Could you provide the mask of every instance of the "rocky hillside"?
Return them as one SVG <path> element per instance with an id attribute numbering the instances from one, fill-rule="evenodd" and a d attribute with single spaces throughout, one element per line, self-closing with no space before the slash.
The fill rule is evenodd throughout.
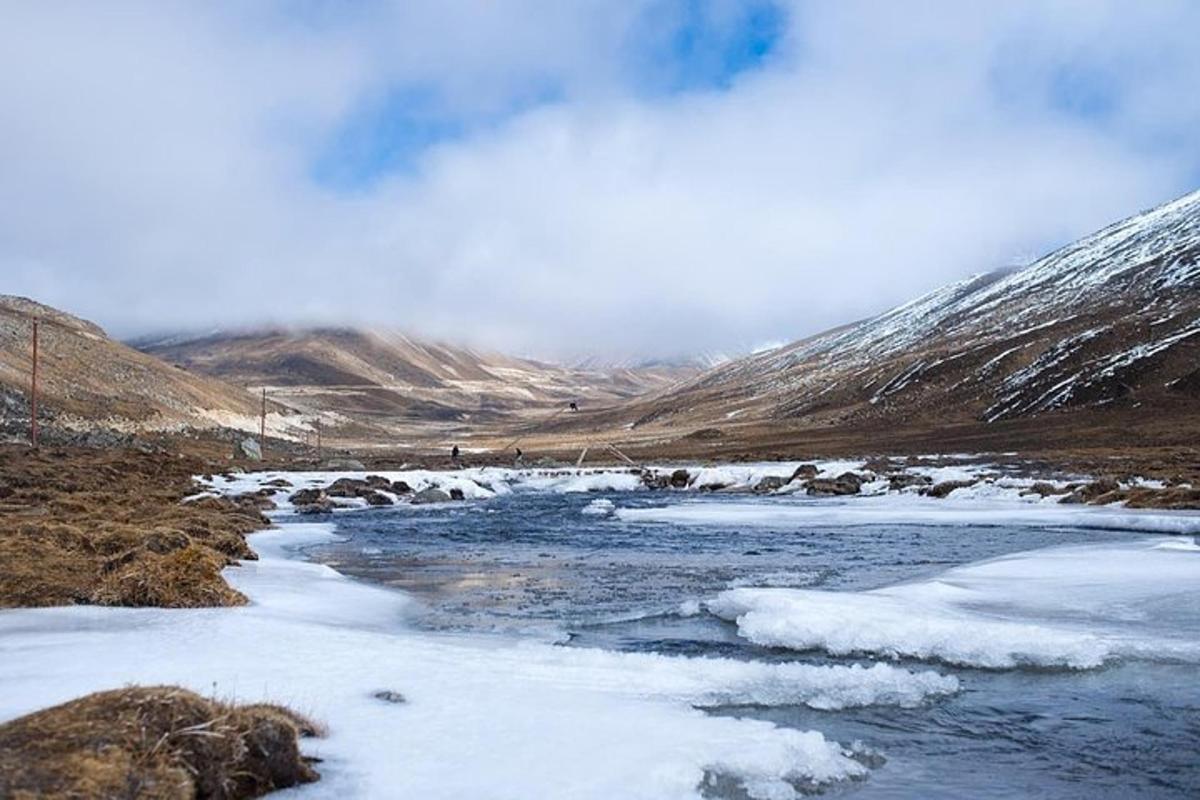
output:
<path id="1" fill-rule="evenodd" d="M 1110 226 L 1020 269 L 979 275 L 948 286 L 871 319 L 726 364 L 650 401 L 634 404 L 607 422 L 632 428 L 626 435 L 645 440 L 689 434 L 714 440 L 768 441 L 786 430 L 793 441 L 855 433 L 866 443 L 894 440 L 910 432 L 922 432 L 930 447 L 949 440 L 938 435 L 956 428 L 957 440 L 1022 445 L 1067 432 L 1118 439 L 1127 424 L 1127 434 L 1200 442 L 1200 197 L 1200 191 Z"/>
<path id="2" fill-rule="evenodd" d="M 24 439 L 28 431 L 29 410 L 28 397 L 32 361 L 31 332 L 33 319 L 40 320 L 39 419 L 52 430 L 96 431 L 100 429 L 131 432 L 172 431 L 187 427 L 205 429 L 224 427 L 253 431 L 258 429 L 259 401 L 243 388 L 174 367 L 111 339 L 97 325 L 25 298 L 0 295 L 0 432 L 7 438 Z M 270 422 L 277 431 L 289 426 L 286 418 L 274 407 Z"/>
<path id="3" fill-rule="evenodd" d="M 369 437 L 400 434 L 417 438 L 544 417 L 574 401 L 581 407 L 610 406 L 666 388 L 699 372 L 694 367 L 670 365 L 602 368 L 570 368 L 416 339 L 394 332 L 324 328 L 220 333 L 197 338 L 177 337 L 138 340 L 132 343 L 146 353 L 194 371 L 251 387 L 268 387 L 269 396 L 298 410 L 323 413 L 342 431 Z"/>

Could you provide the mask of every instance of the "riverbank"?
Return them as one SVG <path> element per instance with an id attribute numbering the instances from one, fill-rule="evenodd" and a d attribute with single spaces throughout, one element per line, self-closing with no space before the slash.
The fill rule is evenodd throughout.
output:
<path id="1" fill-rule="evenodd" d="M 559 647 L 519 638 L 420 633 L 410 623 L 415 604 L 409 595 L 349 580 L 330 568 L 299 559 L 301 549 L 337 540 L 333 527 L 277 517 L 283 527 L 250 535 L 247 557 L 216 573 L 244 603 L 234 608 L 104 608 L 82 605 L 0 612 L 1 681 L 11 689 L 0 708 L 4 720 L 90 692 L 135 685 L 173 684 L 225 703 L 281 702 L 329 725 L 329 739 L 305 743 L 303 756 L 322 759 L 323 782 L 305 790 L 315 796 L 493 796 L 504 786 L 503 796 L 694 797 L 701 787 L 771 797 L 869 776 L 884 757 L 839 737 L 729 713 L 738 707 L 777 708 L 927 707 L 957 693 L 960 680 L 936 667 L 882 663 L 817 664 L 786 660 L 767 662 Z M 296 511 L 323 494 L 330 511 L 371 513 L 375 494 L 402 508 L 423 491 L 438 489 L 440 508 L 479 507 L 500 495 L 605 493 L 612 498 L 657 498 L 658 512 L 599 504 L 585 513 L 597 517 L 658 514 L 673 525 L 709 525 L 714 507 L 700 520 L 691 504 L 703 497 L 756 494 L 751 514 L 732 496 L 724 511 L 753 526 L 756 514 L 802 515 L 808 524 L 830 514 L 865 514 L 865 523 L 974 514 L 962 524 L 976 524 L 1002 507 L 1054 525 L 1184 533 L 1200 531 L 1200 518 L 1185 512 L 1142 513 L 1059 501 L 1097 482 L 1081 476 L 1057 474 L 1044 481 L 987 464 L 949 464 L 934 458 L 926 463 L 844 461 L 713 466 L 670 465 L 652 469 L 504 469 L 278 472 L 179 477 L 189 466 L 148 460 L 132 479 L 113 478 L 120 462 L 79 461 L 76 487 L 61 487 L 76 499 L 160 483 L 150 494 L 156 507 L 176 507 L 192 522 L 230 519 L 267 525 L 258 508 L 274 506 L 270 517 Z M 779 618 L 806 647 L 827 634 L 794 627 L 806 612 L 792 599 Z M 762 612 L 762 598 L 736 595 L 711 606 L 711 613 Z M 1108 490 L 1126 492 L 1178 489 L 1134 477 Z M 118 521 L 137 530 L 141 518 L 125 506 Z M 825 491 L 858 482 L 855 493 L 831 497 Z M 1096 659 L 1049 661 L 1091 667 Z M 838 625 L 851 630 L 857 618 L 848 612 Z M 763 633 L 735 622 L 750 640 Z M 884 654 L 893 645 L 863 640 Z M 717 716 L 697 707 L 726 709 Z"/>
<path id="2" fill-rule="evenodd" d="M 180 502 L 195 491 L 194 476 L 225 466 L 193 457 L 126 450 L 48 449 L 36 451 L 14 446 L 0 449 L 0 598 L 0 607 L 33 607 L 85 604 L 113 606 L 201 607 L 239 605 L 246 599 L 224 581 L 220 570 L 237 561 L 256 557 L 245 541 L 245 535 L 270 523 L 252 503 L 217 497 L 194 503 Z"/>

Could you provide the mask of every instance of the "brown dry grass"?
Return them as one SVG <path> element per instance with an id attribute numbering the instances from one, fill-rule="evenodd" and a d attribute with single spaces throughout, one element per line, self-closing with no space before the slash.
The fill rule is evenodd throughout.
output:
<path id="1" fill-rule="evenodd" d="M 223 580 L 220 569 L 238 559 L 255 559 L 243 536 L 270 523 L 251 502 L 210 498 L 186 504 L 180 500 L 196 491 L 191 476 L 214 470 L 211 464 L 194 457 L 119 450 L 103 451 L 74 449 L 31 451 L 20 446 L 0 449 L 0 607 L 46 606 L 87 603 L 104 605 L 186 607 L 241 605 L 246 599 Z"/>
<path id="2" fill-rule="evenodd" d="M 305 718 L 280 706 L 261 704 L 240 707 L 209 700 L 187 690 L 171 687 L 135 687 L 92 694 L 0 725 L 0 797 L 27 800 L 34 798 L 138 798 L 170 800 L 254 798 L 273 790 L 312 781 L 319 777 L 299 752 L 298 735 L 320 735 L 320 728 Z"/>

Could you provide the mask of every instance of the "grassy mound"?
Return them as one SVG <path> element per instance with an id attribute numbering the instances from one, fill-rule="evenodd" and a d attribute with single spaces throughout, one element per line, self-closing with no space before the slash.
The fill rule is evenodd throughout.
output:
<path id="1" fill-rule="evenodd" d="M 210 498 L 188 503 L 180 502 L 196 490 L 191 476 L 210 471 L 211 466 L 195 458 L 121 450 L 45 450 L 34 453 L 23 447 L 0 448 L 0 590 L 0 607 L 46 606 L 87 603 L 104 605 L 186 607 L 241 605 L 246 599 L 223 580 L 220 569 L 238 559 L 255 559 L 243 536 L 248 533 L 270 525 L 253 501 Z"/>
<path id="2" fill-rule="evenodd" d="M 270 791 L 316 780 L 319 776 L 300 754 L 297 737 L 320 734 L 313 723 L 285 708 L 271 705 L 234 706 L 209 700 L 187 690 L 173 687 L 135 687 L 92 694 L 0 725 L 0 797 L 22 800 L 34 798 L 116 797 L 169 799 L 257 797 Z"/>

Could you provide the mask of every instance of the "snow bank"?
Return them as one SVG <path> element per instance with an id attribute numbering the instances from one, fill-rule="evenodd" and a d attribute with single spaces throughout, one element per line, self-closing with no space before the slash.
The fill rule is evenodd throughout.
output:
<path id="1" fill-rule="evenodd" d="M 1055 502 L 1016 502 L 988 500 L 976 495 L 958 496 L 957 492 L 949 498 L 942 499 L 905 495 L 855 498 L 849 501 L 826 499 L 802 501 L 773 500 L 760 503 L 722 503 L 686 502 L 656 508 L 620 508 L 615 512 L 618 518 L 634 522 L 658 522 L 685 525 L 754 526 L 807 528 L 818 527 L 896 525 L 931 525 L 1061 527 L 1171 534 L 1200 534 L 1200 513 L 1183 511 L 1144 511 L 1102 506 L 1061 505 Z"/>
<path id="2" fill-rule="evenodd" d="M 740 634 L 755 643 L 801 650 L 820 649 L 836 655 L 865 654 L 935 660 L 982 668 L 1041 667 L 1092 668 L 1119 657 L 1200 659 L 1200 626 L 1186 615 L 1187 605 L 1200 602 L 1200 549 L 1185 543 L 1153 541 L 1054 548 L 1000 558 L 950 570 L 935 579 L 863 592 L 834 592 L 792 589 L 732 589 L 706 603 L 709 612 L 736 623 Z"/>
<path id="3" fill-rule="evenodd" d="M 289 482 L 272 496 L 281 512 L 292 510 L 288 498 L 296 489 L 328 486 L 340 478 L 362 479 L 375 474 L 393 482 L 402 481 L 417 492 L 427 488 L 461 492 L 464 498 L 480 500 L 515 492 L 562 493 L 647 491 L 639 470 L 620 467 L 528 469 L 481 467 L 451 470 L 261 472 L 208 478 L 206 491 L 193 497 L 254 492 L 279 479 Z M 806 497 L 806 485 L 801 481 L 787 482 L 801 463 L 812 464 L 821 478 L 832 478 L 851 470 L 866 478 L 855 501 L 877 497 L 916 498 L 921 487 L 914 485 L 893 491 L 888 478 L 873 475 L 861 460 L 829 460 L 810 462 L 772 462 L 707 466 L 686 465 L 658 465 L 645 468 L 661 479 L 679 468 L 688 471 L 687 491 L 720 490 L 748 493 L 767 478 L 783 479 L 784 484 L 771 495 Z M 1044 497 L 1027 491 L 1036 482 L 1048 482 L 1064 488 L 1063 480 L 1042 481 L 1008 475 L 992 464 L 923 465 L 919 463 L 904 467 L 904 473 L 926 477 L 935 484 L 948 481 L 975 482 L 951 492 L 947 499 L 995 502 L 1028 506 L 1056 504 L 1060 497 Z M 365 500 L 358 498 L 337 498 L 340 510 L 368 507 Z M 1139 478 L 1130 483 L 1134 486 L 1153 486 L 1155 482 Z M 399 504 L 406 498 L 384 489 L 383 493 Z"/>
<path id="4" fill-rule="evenodd" d="M 760 663 L 575 649 L 506 638 L 417 633 L 403 623 L 414 602 L 404 594 L 350 581 L 329 568 L 289 559 L 290 550 L 332 538 L 331 526 L 296 524 L 251 537 L 262 558 L 227 570 L 227 577 L 253 601 L 243 608 L 165 610 L 80 607 L 0 611 L 0 720 L 84 694 L 129 684 L 178 684 L 226 699 L 283 702 L 328 723 L 330 736 L 304 746 L 322 760 L 323 781 L 294 791 L 295 797 L 461 797 L 694 798 L 706 779 L 739 785 L 754 798 L 787 798 L 816 785 L 865 776 L 868 768 L 848 750 L 817 732 L 784 729 L 762 721 L 706 714 L 695 706 L 800 704 L 829 709 L 876 704 L 914 705 L 957 690 L 955 678 L 883 665 L 867 667 Z M 388 704 L 371 696 L 384 689 L 402 693 L 407 702 Z"/>

